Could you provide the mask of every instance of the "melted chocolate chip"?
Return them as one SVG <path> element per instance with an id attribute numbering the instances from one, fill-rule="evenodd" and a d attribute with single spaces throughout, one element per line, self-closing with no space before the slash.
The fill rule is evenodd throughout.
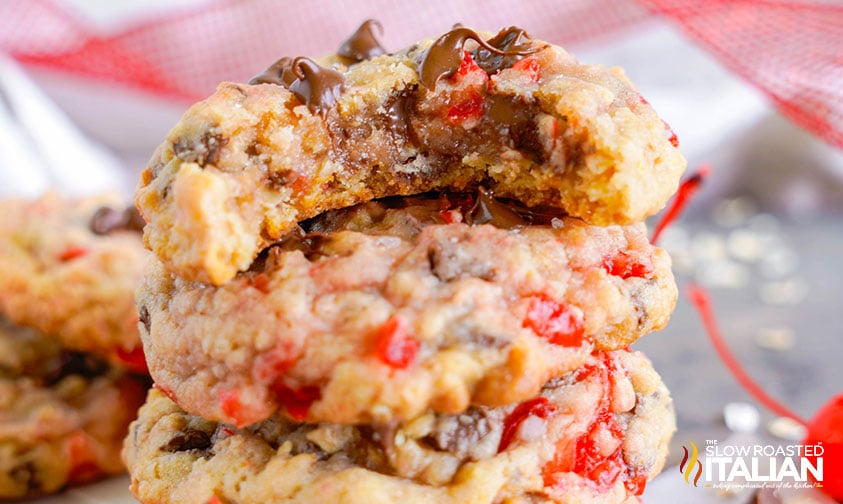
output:
<path id="1" fill-rule="evenodd" d="M 531 40 L 526 31 L 514 26 L 504 29 L 487 41 L 489 45 L 504 53 L 493 52 L 481 46 L 474 51 L 472 55 L 476 63 L 485 71 L 490 74 L 494 73 L 502 69 L 511 67 L 514 63 L 535 51 L 531 46 Z"/>
<path id="2" fill-rule="evenodd" d="M 290 91 L 305 104 L 312 113 L 318 113 L 324 116 L 327 112 L 336 102 L 340 96 L 345 86 L 345 78 L 342 73 L 319 65 L 311 59 L 303 57 L 299 57 L 292 61 L 292 71 L 297 79 L 289 85 Z"/>
<path id="3" fill-rule="evenodd" d="M 260 74 L 252 78 L 248 84 L 273 84 L 282 86 L 288 88 L 297 78 L 294 74 L 292 69 L 293 59 L 289 57 L 282 57 L 270 66 Z"/>
<path id="4" fill-rule="evenodd" d="M 522 57 L 531 54 L 535 50 L 518 50 L 508 51 L 499 49 L 491 45 L 473 30 L 463 27 L 457 27 L 440 37 L 424 52 L 418 65 L 419 78 L 425 87 L 433 89 L 440 78 L 451 75 L 458 70 L 463 59 L 465 43 L 469 40 L 474 40 L 487 52 L 491 55 L 503 56 L 518 56 Z"/>
<path id="5" fill-rule="evenodd" d="M 104 374 L 108 369 L 108 365 L 103 361 L 89 354 L 79 352 L 67 351 L 62 351 L 51 360 L 47 367 L 47 371 L 44 377 L 45 384 L 49 386 L 56 384 L 68 376 L 75 375 L 88 379 L 95 378 Z"/>
<path id="6" fill-rule="evenodd" d="M 127 207 L 124 211 L 119 211 L 105 206 L 98 209 L 91 218 L 90 224 L 90 228 L 92 232 L 98 235 L 107 235 L 115 231 L 135 231 L 142 232 L 146 223 L 134 206 Z"/>
<path id="7" fill-rule="evenodd" d="M 338 55 L 353 62 L 361 62 L 386 53 L 385 49 L 381 46 L 374 33 L 373 27 L 377 27 L 378 31 L 382 33 L 382 27 L 378 21 L 370 19 L 361 24 L 354 34 L 342 43 L 337 52 Z"/>
<path id="8" fill-rule="evenodd" d="M 206 432 L 196 429 L 189 428 L 174 436 L 168 443 L 161 447 L 161 450 L 173 453 L 175 452 L 194 451 L 206 452 L 212 445 L 211 436 Z"/>
<path id="9" fill-rule="evenodd" d="M 491 194 L 483 188 L 479 186 L 478 193 L 474 206 L 466 215 L 466 221 L 470 224 L 474 225 L 483 224 L 490 224 L 503 229 L 510 229 L 530 224 L 526 220 L 511 207 L 495 199 Z"/>
<path id="10" fill-rule="evenodd" d="M 145 331 L 149 334 L 151 324 L 149 311 L 146 306 L 141 306 L 139 310 L 139 320 L 144 327 Z"/>

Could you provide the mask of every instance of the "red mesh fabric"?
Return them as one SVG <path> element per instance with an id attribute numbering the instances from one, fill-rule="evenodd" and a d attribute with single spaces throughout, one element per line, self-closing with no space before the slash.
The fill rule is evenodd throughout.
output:
<path id="1" fill-rule="evenodd" d="M 843 147 L 843 6 L 832 2 L 804 2 L 760 0 L 538 0 L 527 2 L 476 0 L 456 3 L 443 0 L 428 0 L 422 9 L 416 3 L 373 0 L 357 5 L 339 0 L 316 2 L 279 2 L 272 0 L 220 0 L 148 19 L 116 33 L 103 34 L 68 9 L 46 0 L 0 2 L 0 49 L 22 62 L 122 84 L 189 102 L 208 95 L 220 80 L 247 80 L 282 55 L 330 53 L 364 18 L 377 17 L 385 28 L 382 40 L 387 49 L 397 49 L 422 37 L 447 30 L 453 22 L 492 29 L 513 24 L 527 27 L 533 36 L 564 45 L 595 41 L 646 21 L 649 11 L 672 20 L 734 71 L 769 95 L 785 115 L 830 143 Z"/>
<path id="2" fill-rule="evenodd" d="M 147 20 L 119 33 L 102 36 L 93 28 L 49 0 L 21 1 L 0 2 L 0 51 L 6 51 L 25 64 L 37 65 L 120 83 L 174 98 L 192 101 L 210 94 L 219 82 L 226 80 L 244 81 L 255 75 L 283 55 L 318 55 L 332 52 L 366 18 L 377 18 L 385 28 L 381 40 L 387 49 L 396 50 L 422 38 L 446 31 L 456 22 L 491 30 L 514 24 L 527 27 L 533 36 L 564 44 L 591 39 L 635 25 L 647 17 L 647 11 L 631 2 L 610 0 L 534 0 L 526 3 L 498 0 L 473 0 L 456 3 L 439 0 L 429 0 L 421 11 L 415 3 L 374 0 L 358 3 L 330 0 L 319 2 L 280 2 L 273 0 L 221 0 Z"/>
<path id="3" fill-rule="evenodd" d="M 733 71 L 758 87 L 773 100 L 784 115 L 833 145 L 843 148 L 843 6 L 838 2 L 809 2 L 762 0 L 638 0 L 641 4 L 674 21 L 693 39 L 701 44 Z"/>

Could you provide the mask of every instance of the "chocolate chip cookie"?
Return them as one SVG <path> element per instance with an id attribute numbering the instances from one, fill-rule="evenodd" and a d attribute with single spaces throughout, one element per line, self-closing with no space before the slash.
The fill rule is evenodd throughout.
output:
<path id="1" fill-rule="evenodd" d="M 68 486 L 80 484 L 125 471 L 120 456 L 122 441 L 144 398 L 148 379 L 129 375 L 96 356 L 63 348 L 56 340 L 32 329 L 17 326 L 0 316 L 0 500 L 30 498 L 58 491 Z"/>
<path id="2" fill-rule="evenodd" d="M 522 29 L 510 27 L 491 37 L 460 26 L 436 39 L 422 41 L 391 55 L 369 43 L 357 48 L 344 44 L 339 55 L 319 63 L 307 58 L 283 58 L 250 83 L 222 83 L 213 95 L 188 110 L 150 160 L 136 194 L 136 202 L 148 222 L 144 240 L 169 270 L 187 279 L 221 285 L 248 268 L 260 251 L 295 228 L 296 224 L 322 212 L 392 195 L 408 195 L 434 190 L 467 191 L 480 185 L 530 206 L 550 206 L 597 225 L 637 223 L 660 209 L 674 191 L 686 164 L 669 129 L 619 70 L 581 63 L 562 48 L 529 37 Z"/>
<path id="3" fill-rule="evenodd" d="M 134 288 L 142 273 L 148 254 L 143 247 L 141 231 L 144 224 L 136 210 L 106 196 L 80 200 L 71 200 L 55 194 L 49 194 L 35 200 L 11 199 L 0 202 L 0 314 L 18 324 L 34 328 L 57 339 L 63 347 L 81 352 L 96 354 L 112 362 L 136 371 L 146 370 L 137 329 L 138 314 L 134 301 Z"/>
<path id="4" fill-rule="evenodd" d="M 185 411 L 213 420 L 244 426 L 267 419 L 278 410 L 299 421 L 345 423 L 409 420 L 429 408 L 446 413 L 460 413 L 473 404 L 498 406 L 530 399 L 549 379 L 579 367 L 593 350 L 623 349 L 640 336 L 665 326 L 678 295 L 666 252 L 648 242 L 643 226 L 594 226 L 551 210 L 501 202 L 482 190 L 476 195 L 466 193 L 407 198 L 389 198 L 326 213 L 305 222 L 284 240 L 265 250 L 247 271 L 220 287 L 179 279 L 153 258 L 138 289 L 141 333 L 153 378 Z"/>
<path id="5" fill-rule="evenodd" d="M 152 390 L 126 441 L 124 456 L 132 478 L 131 490 L 142 503 L 346 503 L 528 503 L 635 503 L 648 481 L 661 470 L 675 424 L 670 395 L 645 357 L 638 352 L 600 352 L 588 357 L 579 369 L 545 383 L 537 397 L 509 407 L 475 407 L 455 416 L 429 411 L 407 422 L 368 425 L 302 424 L 278 415 L 244 429 L 187 414 L 158 390 Z"/>

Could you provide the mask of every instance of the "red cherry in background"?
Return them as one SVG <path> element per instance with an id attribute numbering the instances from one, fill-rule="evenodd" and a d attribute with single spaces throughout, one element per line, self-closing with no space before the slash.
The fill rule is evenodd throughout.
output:
<path id="1" fill-rule="evenodd" d="M 823 476 L 822 489 L 825 493 L 838 501 L 843 503 L 843 394 L 839 394 L 824 405 L 806 425 L 808 432 L 803 444 L 807 446 L 821 444 L 823 448 Z M 810 457 L 815 464 L 817 457 Z"/>

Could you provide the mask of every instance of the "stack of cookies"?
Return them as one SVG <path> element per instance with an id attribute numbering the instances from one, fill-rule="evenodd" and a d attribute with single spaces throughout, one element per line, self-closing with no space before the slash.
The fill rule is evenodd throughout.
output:
<path id="1" fill-rule="evenodd" d="M 133 207 L 126 210 L 108 196 L 72 201 L 51 193 L 36 200 L 8 200 L 0 202 L 0 414 L 0 500 L 31 498 L 125 471 L 119 456 L 127 430 L 146 394 L 148 380 L 138 332 L 134 290 L 148 256 L 141 239 L 142 220 Z"/>
<path id="2" fill-rule="evenodd" d="M 380 46 L 368 21 L 331 56 L 321 60 L 282 58 L 249 84 L 222 83 L 214 95 L 190 108 L 155 153 L 139 184 L 136 201 L 147 222 L 144 241 L 155 252 L 137 291 L 141 335 L 155 385 L 126 441 L 124 456 L 132 476 L 132 491 L 144 503 L 375 503 L 634 502 L 663 465 L 674 424 L 670 395 L 644 355 L 627 349 L 637 338 L 666 325 L 677 295 L 667 253 L 649 243 L 642 221 L 662 207 L 676 188 L 685 164 L 663 122 L 618 70 L 580 64 L 567 52 L 511 27 L 491 36 L 462 27 L 390 55 Z"/>

